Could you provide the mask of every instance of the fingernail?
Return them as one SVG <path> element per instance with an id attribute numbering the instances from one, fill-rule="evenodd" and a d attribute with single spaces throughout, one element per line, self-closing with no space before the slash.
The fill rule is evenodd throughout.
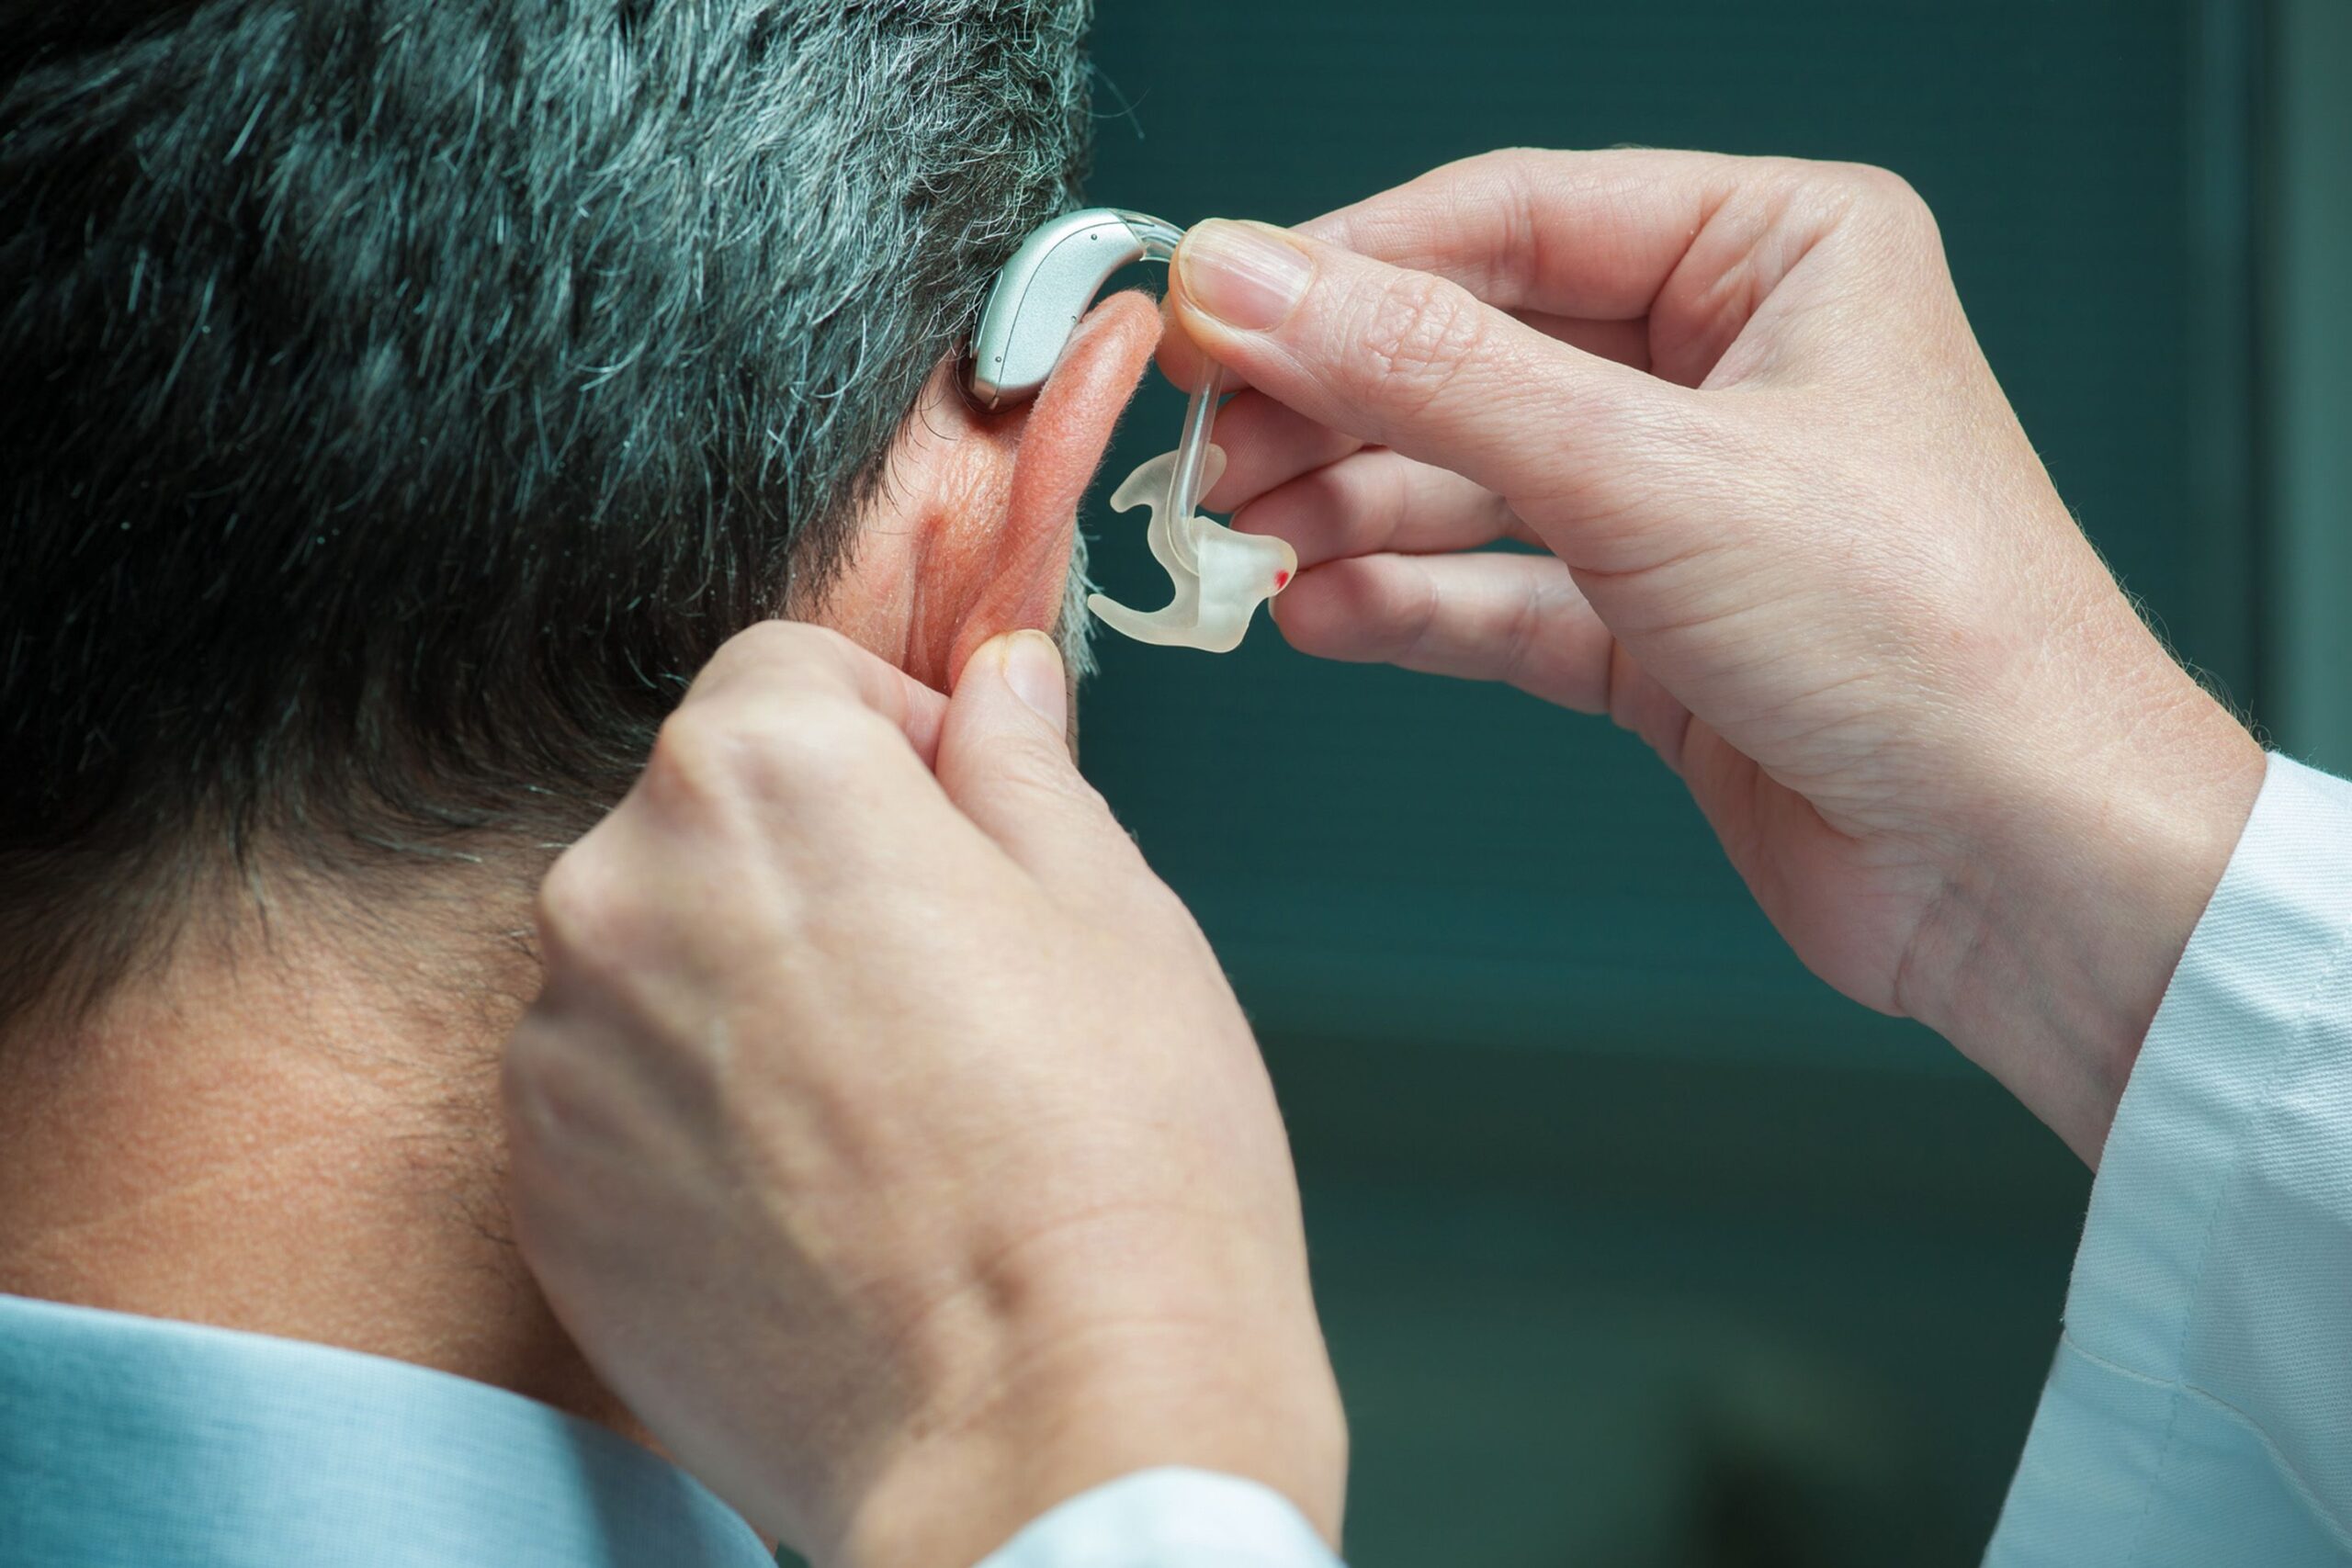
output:
<path id="1" fill-rule="evenodd" d="M 1212 219 L 1191 228 L 1176 255 L 1185 296 L 1207 314 L 1234 328 L 1261 332 L 1280 324 L 1303 297 L 1312 275 L 1312 264 L 1304 250 L 1264 225 Z"/>
<path id="2" fill-rule="evenodd" d="M 1069 714 L 1068 690 L 1063 663 L 1057 649 L 1050 638 L 1036 630 L 1023 630 L 1009 637 L 1003 653 L 1003 671 L 1008 685 L 1022 701 L 1051 724 L 1057 734 L 1066 732 Z"/>

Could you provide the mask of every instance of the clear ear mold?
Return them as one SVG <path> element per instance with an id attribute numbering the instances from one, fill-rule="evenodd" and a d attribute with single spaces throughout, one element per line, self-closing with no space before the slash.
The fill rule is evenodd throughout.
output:
<path id="1" fill-rule="evenodd" d="M 1239 646 L 1257 607 L 1284 589 L 1298 570 L 1295 550 L 1280 538 L 1240 534 L 1180 502 L 1174 483 L 1185 455 L 1182 449 L 1153 457 L 1136 468 L 1114 493 L 1110 504 L 1120 513 L 1143 505 L 1151 511 L 1146 536 L 1150 552 L 1171 580 L 1173 596 L 1166 607 L 1141 612 L 1098 593 L 1089 596 L 1088 608 L 1112 630 L 1144 643 L 1222 653 Z M 1212 488 L 1226 466 L 1223 449 L 1205 445 L 1200 448 L 1199 489 Z"/>

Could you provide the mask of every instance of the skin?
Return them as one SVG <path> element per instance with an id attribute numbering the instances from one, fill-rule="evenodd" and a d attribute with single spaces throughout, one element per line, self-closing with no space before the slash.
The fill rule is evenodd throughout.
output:
<path id="1" fill-rule="evenodd" d="M 1189 384 L 1203 349 L 1249 386 L 1218 422 L 1230 465 L 1209 503 L 1294 545 L 1306 569 L 1279 603 L 1283 634 L 1306 652 L 1513 683 L 1638 731 L 1690 790 L 1765 910 L 1807 964 L 1852 998 L 1931 1023 L 2094 1161 L 2142 1036 L 2260 787 L 2260 748 L 2150 636 L 2061 504 L 1972 338 L 1924 206 L 1883 171 L 1679 153 L 1513 152 L 1459 164 L 1294 232 L 1216 222 L 1193 229 L 1175 258 L 1169 369 Z M 662 1436 L 750 1514 L 825 1564 L 967 1564 L 1041 1509 L 1104 1477 L 1156 1462 L 1197 1462 L 1266 1480 L 1336 1538 L 1345 1449 L 1306 1293 L 1293 1179 L 1253 1045 L 1198 934 L 1077 775 L 1060 739 L 1048 649 L 984 645 L 945 704 L 834 638 L 770 628 L 738 640 L 699 682 L 630 799 L 560 862 L 541 900 L 550 974 L 505 1063 L 525 1247 L 571 1327 Z M 1498 536 L 1541 546 L 1540 556 L 1476 554 Z"/>

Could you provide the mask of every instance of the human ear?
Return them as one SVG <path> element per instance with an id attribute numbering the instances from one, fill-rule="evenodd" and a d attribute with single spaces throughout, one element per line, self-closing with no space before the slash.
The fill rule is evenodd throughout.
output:
<path id="1" fill-rule="evenodd" d="M 1160 316 L 1148 297 L 1131 292 L 1108 297 L 1081 321 L 1036 399 L 1001 412 L 983 411 L 962 391 L 959 366 L 943 365 L 901 433 L 844 576 L 810 617 L 831 625 L 934 688 L 947 690 L 973 650 L 996 635 L 1023 627 L 1052 631 L 1062 608 L 1075 534 L 1075 513 L 1159 339 Z"/>

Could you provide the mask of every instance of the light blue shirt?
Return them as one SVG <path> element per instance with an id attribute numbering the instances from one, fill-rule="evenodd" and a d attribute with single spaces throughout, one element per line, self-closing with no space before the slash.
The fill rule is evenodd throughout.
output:
<path id="1" fill-rule="evenodd" d="M 622 1437 L 514 1393 L 393 1360 L 279 1338 L 0 1296 L 0 1568 L 772 1568 L 772 1558 L 744 1521 L 684 1472 Z"/>
<path id="2" fill-rule="evenodd" d="M 2180 964 L 2133 1071 L 2101 1160 L 2055 1362 L 1987 1560 L 1992 1568 L 2292 1568 L 2352 1561 L 2352 785 L 2276 758 L 2241 843 Z M 740 1519 L 683 1473 L 608 1432 L 514 1395 L 404 1364 L 288 1341 L 0 1297 L 0 1565 L 204 1563 L 218 1568 L 283 1568 L 328 1562 L 379 1568 L 763 1568 L 769 1558 Z M 1022 1530 L 984 1568 L 1336 1568 L 1337 1561 L 1287 1501 L 1245 1480 L 1176 1469 L 1141 1472 L 1076 1496 Z"/>

